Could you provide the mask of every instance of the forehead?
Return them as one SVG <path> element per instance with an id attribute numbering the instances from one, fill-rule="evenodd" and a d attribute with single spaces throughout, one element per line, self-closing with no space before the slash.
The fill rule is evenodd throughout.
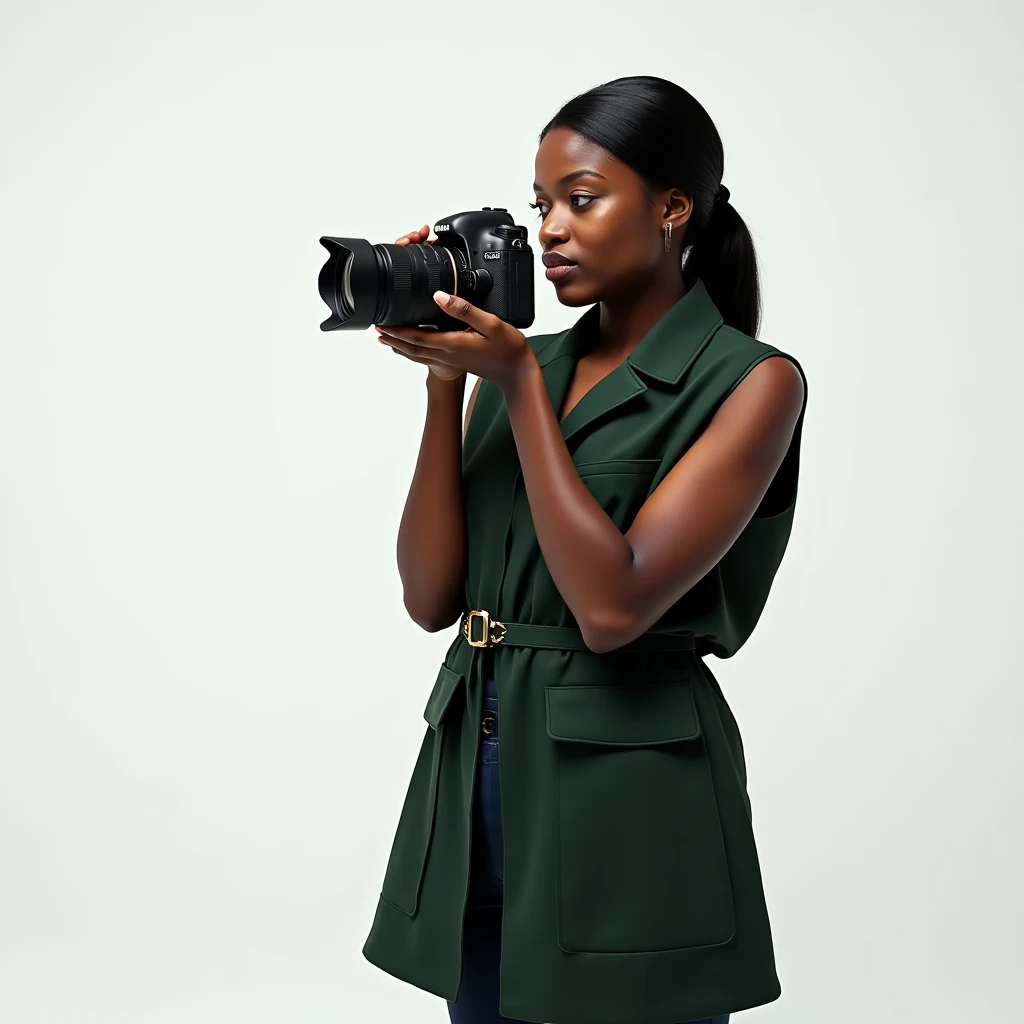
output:
<path id="1" fill-rule="evenodd" d="M 535 187 L 555 189 L 559 187 L 560 179 L 573 172 L 586 168 L 596 171 L 610 181 L 614 181 L 622 177 L 625 167 L 615 157 L 602 147 L 584 136 L 568 128 L 558 127 L 549 131 L 540 144 L 535 159 Z"/>

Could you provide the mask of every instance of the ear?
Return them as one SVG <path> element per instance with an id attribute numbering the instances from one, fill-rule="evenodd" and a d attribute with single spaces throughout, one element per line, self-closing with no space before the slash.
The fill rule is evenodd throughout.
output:
<path id="1" fill-rule="evenodd" d="M 692 215 L 693 205 L 691 197 L 676 189 L 670 189 L 661 199 L 661 219 L 670 221 L 674 232 L 679 232 Z"/>

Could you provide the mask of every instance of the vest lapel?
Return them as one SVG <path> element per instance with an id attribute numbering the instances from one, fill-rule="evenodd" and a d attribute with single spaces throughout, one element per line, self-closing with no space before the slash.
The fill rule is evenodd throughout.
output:
<path id="1" fill-rule="evenodd" d="M 647 384 L 632 370 L 628 357 L 592 386 L 569 412 L 560 425 L 562 436 L 567 443 L 582 429 L 647 390 Z M 565 399 L 577 358 L 568 354 L 559 357 L 542 368 L 553 407 L 557 415 Z"/>
<path id="2" fill-rule="evenodd" d="M 721 315 L 709 296 L 702 280 L 698 278 L 683 296 L 656 322 L 630 354 L 616 367 L 587 391 L 560 424 L 563 439 L 567 442 L 584 428 L 648 390 L 644 376 L 667 385 L 676 385 L 692 362 L 700 353 L 723 322 Z M 553 409 L 557 415 L 563 404 L 576 364 L 591 348 L 599 326 L 600 308 L 596 303 L 582 315 L 572 327 L 558 335 L 537 357 Z"/>

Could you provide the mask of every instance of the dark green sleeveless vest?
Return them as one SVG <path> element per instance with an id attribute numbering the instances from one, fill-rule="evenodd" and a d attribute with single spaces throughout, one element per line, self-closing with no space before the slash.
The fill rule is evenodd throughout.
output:
<path id="1" fill-rule="evenodd" d="M 803 410 L 787 456 L 754 517 L 721 561 L 641 638 L 603 655 L 588 650 L 539 550 L 503 394 L 492 381 L 481 381 L 463 450 L 469 563 L 464 608 L 488 612 L 462 619 L 425 705 L 426 730 L 406 795 L 364 957 L 396 977 L 452 1001 L 458 996 L 484 673 L 493 666 L 501 714 L 500 785 L 505 840 L 500 1012 L 505 1016 L 550 1024 L 673 1024 L 768 1003 L 781 994 L 751 821 L 742 743 L 737 724 L 703 656 L 731 657 L 748 638 L 761 613 L 787 545 L 795 509 Z M 582 397 L 560 426 L 585 485 L 622 531 L 742 378 L 763 359 L 783 352 L 726 326 L 700 279 L 661 318 L 626 359 Z M 530 337 L 554 408 L 560 410 L 575 364 L 596 338 L 600 306 L 594 305 L 567 332 Z"/>

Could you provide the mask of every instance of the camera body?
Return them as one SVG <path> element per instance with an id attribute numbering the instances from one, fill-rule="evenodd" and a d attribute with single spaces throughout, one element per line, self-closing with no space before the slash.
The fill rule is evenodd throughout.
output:
<path id="1" fill-rule="evenodd" d="M 528 243 L 528 228 L 516 224 L 506 209 L 485 207 L 444 217 L 434 225 L 435 242 L 401 244 L 373 243 L 361 238 L 321 236 L 320 241 L 330 254 L 319 275 L 319 294 L 333 314 L 320 324 L 321 330 L 361 330 L 375 324 L 383 326 L 434 326 L 441 330 L 465 329 L 465 322 L 446 314 L 432 297 L 436 289 L 462 297 L 475 306 L 520 329 L 532 326 L 535 317 L 533 252 Z"/>

